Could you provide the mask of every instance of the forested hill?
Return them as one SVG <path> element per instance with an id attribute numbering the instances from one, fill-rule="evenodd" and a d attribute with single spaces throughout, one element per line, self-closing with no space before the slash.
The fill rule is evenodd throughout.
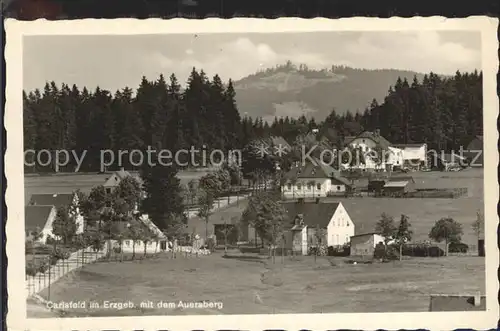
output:
<path id="1" fill-rule="evenodd" d="M 381 103 L 387 94 L 390 86 L 395 84 L 398 77 L 411 81 L 415 75 L 419 81 L 423 80 L 423 75 L 414 72 L 390 69 L 378 70 L 356 69 L 343 66 L 333 66 L 329 69 L 319 70 L 313 70 L 304 65 L 297 66 L 289 62 L 254 74 L 235 82 L 236 100 L 240 113 L 254 117 L 259 116 L 267 120 L 275 116 L 284 116 L 297 117 L 305 113 L 308 117 L 313 116 L 318 120 L 324 120 L 333 107 L 341 114 L 348 110 L 352 112 L 363 111 L 375 99 Z"/>
<path id="2" fill-rule="evenodd" d="M 334 145 L 341 145 L 344 137 L 355 135 L 363 131 L 379 129 L 381 134 L 392 143 L 427 143 L 430 148 L 449 150 L 465 146 L 477 135 L 482 135 L 482 74 L 477 72 L 469 73 L 457 72 L 455 76 L 446 78 L 430 73 L 419 80 L 417 76 L 410 80 L 396 77 L 379 102 L 374 101 L 362 112 L 354 113 L 341 108 L 331 112 L 334 104 L 329 106 L 328 116 L 322 121 L 304 116 L 275 117 L 268 123 L 260 117 L 245 116 L 237 102 L 238 95 L 231 81 L 224 83 L 217 75 L 211 78 L 206 76 L 203 70 L 192 69 L 186 89 L 182 91 L 174 74 L 167 80 L 162 76 L 152 82 L 143 77 L 135 94 L 128 86 L 114 93 L 98 88 L 90 91 L 83 86 L 49 83 L 41 90 L 23 92 L 24 139 L 24 150 L 67 150 L 86 151 L 86 163 L 81 170 L 98 171 L 100 163 L 100 150 L 144 150 L 149 146 L 171 150 L 188 149 L 192 146 L 198 149 L 205 145 L 209 151 L 216 149 L 224 151 L 245 147 L 252 140 L 272 135 L 284 137 L 291 144 L 314 128 L 320 128 L 320 137 L 325 136 Z M 353 90 L 351 99 L 360 99 Z M 366 91 L 358 91 L 359 95 L 365 95 Z M 330 91 L 326 90 L 322 94 L 329 95 Z"/>

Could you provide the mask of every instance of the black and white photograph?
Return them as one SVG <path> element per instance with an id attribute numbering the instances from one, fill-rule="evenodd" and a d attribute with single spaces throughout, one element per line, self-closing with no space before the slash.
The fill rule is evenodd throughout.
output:
<path id="1" fill-rule="evenodd" d="M 498 263 L 496 239 L 498 188 L 496 169 L 498 164 L 497 133 L 498 100 L 495 93 L 496 51 L 496 20 L 469 19 L 448 21 L 400 19 L 407 27 L 359 20 L 308 28 L 305 20 L 282 24 L 251 20 L 219 24 L 197 21 L 178 23 L 178 29 L 157 30 L 145 20 L 127 34 L 103 22 L 65 22 L 15 22 L 8 26 L 8 57 L 6 125 L 7 135 L 7 254 L 9 258 L 9 282 L 15 278 L 14 294 L 25 309 L 27 318 L 41 325 L 55 320 L 82 327 L 78 318 L 95 318 L 197 316 L 218 315 L 307 316 L 311 329 L 315 318 L 348 318 L 360 328 L 367 313 L 398 313 L 428 313 L 412 319 L 414 328 L 433 326 L 432 321 L 455 327 L 495 326 L 498 313 L 496 270 Z M 460 318 L 444 318 L 442 312 L 456 312 Z"/>

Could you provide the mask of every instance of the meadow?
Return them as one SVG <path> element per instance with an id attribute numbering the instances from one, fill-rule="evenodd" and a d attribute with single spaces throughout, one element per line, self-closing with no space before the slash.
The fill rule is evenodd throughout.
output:
<path id="1" fill-rule="evenodd" d="M 31 195 L 33 194 L 70 193 L 79 188 L 83 192 L 88 193 L 94 187 L 103 184 L 110 175 L 111 174 L 85 173 L 59 173 L 61 174 L 43 175 L 27 175 L 24 177 L 25 197 L 25 204 L 29 201 Z M 190 180 L 199 178 L 206 174 L 206 171 L 182 171 L 177 173 L 182 185 L 187 185 Z"/>
<path id="2" fill-rule="evenodd" d="M 483 169 L 471 168 L 458 172 L 418 172 L 409 174 L 415 179 L 417 188 L 455 188 L 464 187 L 468 188 L 468 195 L 457 199 L 429 199 L 415 198 L 403 199 L 366 197 L 360 198 L 346 198 L 340 197 L 323 199 L 323 201 L 342 201 L 356 227 L 356 234 L 374 231 L 375 225 L 384 212 L 394 217 L 398 222 L 401 214 L 409 216 L 414 232 L 413 241 L 427 240 L 429 231 L 436 220 L 442 217 L 451 217 L 462 224 L 464 233 L 463 241 L 470 245 L 477 245 L 477 238 L 472 228 L 478 210 L 484 211 L 483 174 Z M 87 193 L 92 187 L 102 184 L 109 175 L 105 174 L 62 174 L 49 176 L 25 176 L 25 200 L 27 204 L 32 193 L 68 193 L 78 188 Z M 247 203 L 243 199 L 239 203 L 215 212 L 210 218 L 209 223 L 221 223 L 225 221 L 229 222 L 236 217 L 239 218 Z M 182 184 L 186 184 L 191 180 L 203 176 L 206 172 L 185 171 L 178 174 Z M 189 222 L 190 231 L 194 230 L 204 233 L 205 225 L 204 221 L 194 217 Z"/>
<path id="3" fill-rule="evenodd" d="M 51 286 L 50 300 L 54 302 L 67 301 L 87 301 L 87 308 L 66 311 L 64 317 L 153 315 L 293 313 L 374 312 L 410 312 L 428 311 L 430 295 L 484 292 L 485 282 L 484 258 L 470 257 L 414 258 L 408 260 L 385 263 L 361 264 L 356 265 L 344 263 L 343 258 L 321 257 L 315 262 L 313 257 L 285 257 L 284 264 L 278 256 L 275 264 L 265 257 L 230 251 L 226 258 L 219 252 L 203 257 L 183 257 L 172 260 L 166 252 L 154 258 L 127 262 L 101 262 L 85 266 L 80 271 L 71 273 Z M 157 307 L 160 301 L 177 303 L 181 300 L 191 302 L 211 301 L 223 303 L 222 309 L 182 309 L 174 307 Z M 105 300 L 115 302 L 132 302 L 135 307 L 123 309 L 107 309 L 102 306 Z M 28 317 L 45 317 L 47 313 L 34 309 L 28 309 Z M 148 308 L 139 306 L 144 301 L 152 301 L 153 307 Z M 92 301 L 100 303 L 100 307 L 91 309 L 88 305 Z M 48 289 L 39 294 L 47 299 Z"/>

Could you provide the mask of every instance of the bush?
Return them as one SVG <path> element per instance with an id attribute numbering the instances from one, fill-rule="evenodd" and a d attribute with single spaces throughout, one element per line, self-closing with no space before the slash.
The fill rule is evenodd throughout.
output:
<path id="1" fill-rule="evenodd" d="M 58 247 L 54 249 L 51 254 L 51 258 L 53 257 L 57 259 L 57 260 L 64 259 L 64 260 L 69 258 L 70 257 L 70 253 L 67 249 L 63 249 Z"/>
<path id="2" fill-rule="evenodd" d="M 417 244 L 415 245 L 403 245 L 402 251 L 402 255 L 404 256 L 423 257 L 435 257 L 444 256 L 444 251 L 440 248 L 436 246 L 432 246 L 428 244 Z"/>
<path id="3" fill-rule="evenodd" d="M 43 261 L 44 262 L 40 262 L 40 263 L 37 267 L 37 272 L 41 273 L 45 273 L 49 268 L 49 266 L 47 262 Z"/>
<path id="4" fill-rule="evenodd" d="M 347 244 L 341 247 L 335 246 L 329 246 L 328 249 L 328 256 L 349 256 L 350 254 L 350 246 L 351 245 Z"/>
<path id="5" fill-rule="evenodd" d="M 26 263 L 25 269 L 26 275 L 33 276 L 35 276 L 38 271 L 38 267 L 36 265 L 33 261 L 30 261 Z"/>
<path id="6" fill-rule="evenodd" d="M 448 251 L 451 253 L 467 253 L 469 248 L 467 244 L 460 242 L 453 242 L 449 244 Z"/>
<path id="7" fill-rule="evenodd" d="M 375 246 L 374 253 L 374 259 L 385 260 L 395 260 L 399 259 L 399 252 L 397 251 L 397 247 L 390 245 L 386 247 L 384 243 L 380 242 Z"/>
<path id="8" fill-rule="evenodd" d="M 117 246 L 113 247 L 113 250 L 115 254 L 117 254 L 121 253 L 121 248 L 120 246 Z"/>
<path id="9" fill-rule="evenodd" d="M 328 254 L 328 247 L 325 245 L 321 245 L 319 246 L 313 246 L 308 248 L 308 255 L 313 256 L 315 255 L 320 256 L 327 256 Z"/>

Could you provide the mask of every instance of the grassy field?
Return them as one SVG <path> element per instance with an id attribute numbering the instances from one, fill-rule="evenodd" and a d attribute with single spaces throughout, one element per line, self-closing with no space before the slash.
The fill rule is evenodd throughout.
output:
<path id="1" fill-rule="evenodd" d="M 93 187 L 104 184 L 105 180 L 111 175 L 107 174 L 99 174 L 95 173 L 91 174 L 87 173 L 74 173 L 69 174 L 46 175 L 40 176 L 25 176 L 25 202 L 28 202 L 32 194 L 70 193 L 77 189 L 88 193 L 91 189 Z M 177 173 L 182 185 L 187 184 L 190 180 L 199 178 L 206 174 L 206 172 L 200 171 L 182 171 Z"/>
<path id="2" fill-rule="evenodd" d="M 342 258 L 319 258 L 315 264 L 313 257 L 300 257 L 295 260 L 285 256 L 285 263 L 281 264 L 280 258 L 276 257 L 276 264 L 263 257 L 242 254 L 234 251 L 226 259 L 219 253 L 199 258 L 184 258 L 170 259 L 166 253 L 157 258 L 126 262 L 102 262 L 86 266 L 81 271 L 71 274 L 55 283 L 51 288 L 50 300 L 54 302 L 67 301 L 93 301 L 101 304 L 101 308 L 69 310 L 66 316 L 97 316 L 152 315 L 277 313 L 380 312 L 428 311 L 430 294 L 448 294 L 484 292 L 484 258 L 473 257 L 419 258 L 398 262 L 351 265 L 344 263 Z M 224 303 L 222 309 L 198 309 L 156 308 L 159 301 L 177 303 L 181 300 L 191 302 L 204 300 Z M 116 302 L 132 302 L 136 307 L 119 310 L 102 308 L 105 300 Z M 35 309 L 29 309 L 27 317 L 45 317 Z M 154 308 L 140 307 L 141 301 L 153 301 Z M 48 294 L 46 290 L 40 294 L 46 298 Z"/>
<path id="3" fill-rule="evenodd" d="M 483 189 L 483 169 L 468 169 L 460 172 L 425 172 L 408 174 L 415 178 L 417 188 L 445 188 L 468 187 L 468 196 L 456 199 L 423 199 L 417 198 L 409 199 L 373 198 L 369 197 L 359 198 L 330 198 L 329 200 L 342 201 L 356 226 L 356 234 L 373 231 L 381 213 L 386 212 L 398 221 L 401 214 L 409 215 L 414 232 L 414 241 L 427 240 L 427 235 L 434 222 L 442 217 L 452 217 L 463 225 L 464 235 L 462 240 L 470 245 L 476 245 L 476 237 L 471 226 L 475 219 L 477 209 L 484 210 Z M 108 174 L 72 174 L 68 175 L 40 176 L 25 176 L 25 197 L 27 202 L 32 193 L 66 193 L 78 188 L 84 191 L 89 191 L 92 187 L 103 183 Z M 234 216 L 239 217 L 247 202 L 240 202 L 238 206 L 233 206 L 217 212 L 210 217 L 210 223 L 220 223 L 222 218 L 229 222 Z M 182 183 L 186 183 L 190 180 L 204 175 L 204 172 L 182 172 L 178 174 Z M 190 230 L 194 229 L 198 232 L 204 233 L 205 225 L 204 221 L 195 218 L 189 224 Z"/>

